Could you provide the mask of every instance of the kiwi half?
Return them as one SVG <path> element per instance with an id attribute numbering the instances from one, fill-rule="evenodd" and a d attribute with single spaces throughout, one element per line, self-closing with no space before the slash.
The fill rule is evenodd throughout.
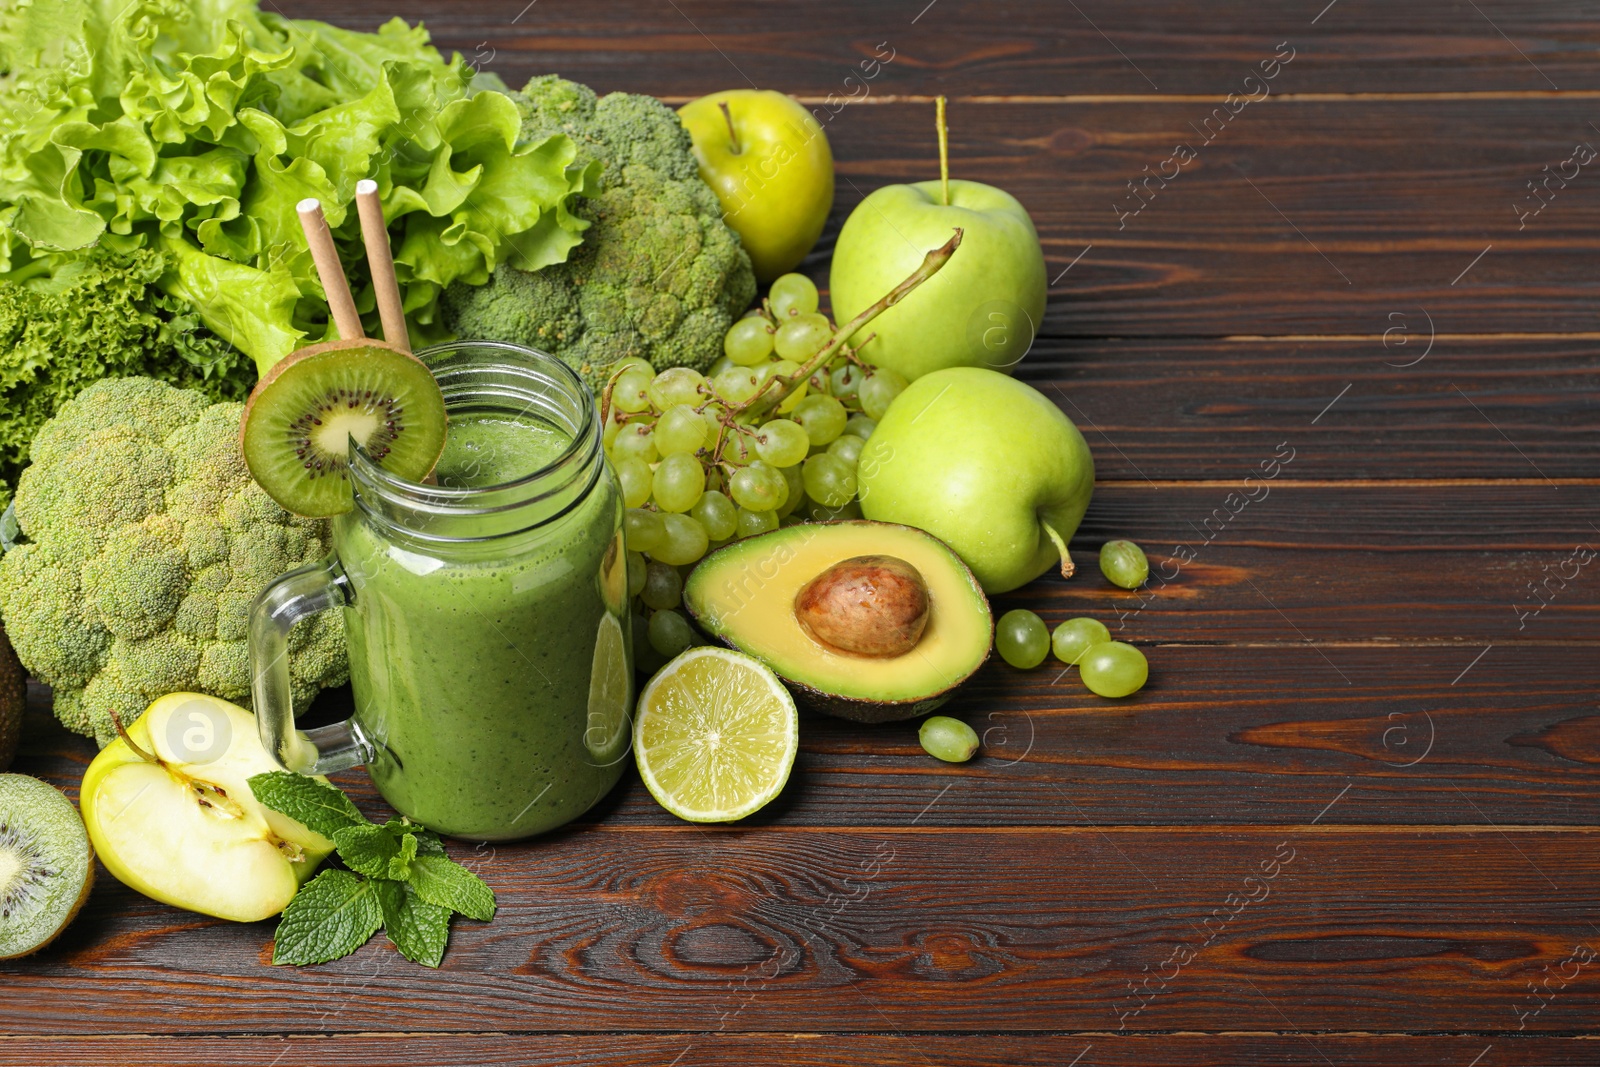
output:
<path id="1" fill-rule="evenodd" d="M 16 773 L 0 775 L 0 960 L 24 956 L 43 948 L 68 926 L 90 894 L 94 872 L 93 853 L 84 823 L 71 802 L 60 791 L 37 779 Z"/>
<path id="2" fill-rule="evenodd" d="M 443 449 L 448 424 L 442 393 L 428 368 L 413 356 L 374 339 L 327 342 L 298 350 L 277 363 L 255 387 L 248 402 L 241 431 L 242 451 L 252 476 L 273 499 L 289 512 L 308 517 L 328 517 L 349 511 L 353 501 L 348 469 L 348 444 L 353 439 L 384 469 L 400 478 L 418 482 L 432 470 Z"/>

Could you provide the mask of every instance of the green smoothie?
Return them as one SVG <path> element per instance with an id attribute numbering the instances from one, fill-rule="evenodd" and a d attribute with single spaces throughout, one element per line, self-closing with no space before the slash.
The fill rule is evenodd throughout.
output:
<path id="1" fill-rule="evenodd" d="M 565 512 L 524 531 L 458 546 L 433 544 L 381 528 L 357 512 L 336 520 L 337 553 L 351 584 L 345 619 L 358 725 L 378 749 L 367 767 L 379 790 L 397 809 L 439 832 L 477 840 L 508 840 L 535 834 L 568 821 L 596 803 L 618 781 L 627 749 L 630 668 L 624 646 L 625 563 L 618 526 L 622 506 L 610 476 L 603 473 Z M 524 478 L 560 458 L 571 442 L 565 431 L 530 416 L 452 412 L 447 444 L 436 471 L 439 485 L 452 489 L 497 487 Z"/>

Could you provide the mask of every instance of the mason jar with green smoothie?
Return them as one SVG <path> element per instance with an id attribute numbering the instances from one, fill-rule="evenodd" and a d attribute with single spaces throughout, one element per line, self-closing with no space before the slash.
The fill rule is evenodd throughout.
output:
<path id="1" fill-rule="evenodd" d="M 333 520 L 334 552 L 321 563 L 280 577 L 258 602 L 252 624 L 256 709 L 267 746 L 296 771 L 321 774 L 364 763 L 383 797 L 404 815 L 444 834 L 482 841 L 512 840 L 551 830 L 586 812 L 617 783 L 629 745 L 632 668 L 620 491 L 603 455 L 597 412 L 587 387 L 569 367 L 548 355 L 504 343 L 458 342 L 420 352 L 443 391 L 450 426 L 433 484 L 398 479 L 357 449 L 349 465 L 355 508 Z M 343 724 L 296 732 L 285 663 L 293 623 L 308 614 L 341 607 L 348 640 L 355 714 Z"/>

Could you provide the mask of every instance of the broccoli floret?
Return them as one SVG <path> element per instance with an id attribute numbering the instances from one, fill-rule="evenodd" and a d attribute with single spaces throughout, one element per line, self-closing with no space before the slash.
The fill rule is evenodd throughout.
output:
<path id="1" fill-rule="evenodd" d="M 564 359 L 594 384 L 603 378 L 607 366 L 624 357 L 641 356 L 655 367 L 686 366 L 704 371 L 721 353 L 724 333 L 756 295 L 751 264 L 735 233 L 724 223 L 718 198 L 699 176 L 690 138 L 674 111 L 650 96 L 614 92 L 600 99 L 585 86 L 553 76 L 535 77 L 521 92 L 509 94 L 525 115 L 523 135 L 532 139 L 563 131 L 578 145 L 578 164 L 598 163 L 600 191 L 575 203 L 574 212 L 592 224 L 568 260 L 530 273 L 503 263 L 485 286 L 453 285 L 442 300 L 446 325 L 462 338 L 510 341 L 545 350 Z"/>
<path id="2" fill-rule="evenodd" d="M 250 478 L 237 444 L 242 404 L 210 402 L 205 396 L 146 377 L 101 380 L 65 403 L 32 442 L 33 462 L 22 476 L 14 500 L 23 542 L 0 557 L 0 616 L 24 666 L 55 689 L 55 713 L 67 727 L 105 743 L 115 736 L 111 712 L 131 724 L 157 696 L 191 689 L 248 704 L 250 685 L 246 639 L 249 607 L 276 575 L 322 557 L 330 543 L 327 523 L 292 516 L 277 506 Z M 293 696 L 300 703 L 348 677 L 342 625 L 330 612 L 300 624 L 291 636 Z"/>

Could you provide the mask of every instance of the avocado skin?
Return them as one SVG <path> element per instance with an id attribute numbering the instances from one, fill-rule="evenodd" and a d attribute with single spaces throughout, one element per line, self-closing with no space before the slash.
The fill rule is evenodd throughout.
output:
<path id="1" fill-rule="evenodd" d="M 0 773 L 11 765 L 18 747 L 23 719 L 26 709 L 26 674 L 2 627 L 0 627 Z"/>
<path id="2" fill-rule="evenodd" d="M 858 699 L 824 691 L 793 678 L 769 664 L 803 709 L 850 721 L 870 724 L 894 722 L 923 716 L 945 704 L 962 685 L 975 675 L 993 654 L 992 625 L 991 619 L 991 639 L 983 659 L 968 673 L 943 690 L 909 701 L 886 702 Z M 682 606 L 701 631 L 725 647 L 755 655 L 728 636 L 717 632 L 702 619 L 689 598 L 685 596 Z M 969 583 L 983 595 L 975 577 L 959 556 L 951 552 L 952 559 Z M 875 525 L 888 526 L 897 524 L 863 522 L 859 520 L 833 520 L 809 525 Z M 786 533 L 786 528 L 755 536 L 759 538 L 771 538 Z M 724 549 L 718 549 L 704 557 L 698 565 L 703 566 Z"/>

